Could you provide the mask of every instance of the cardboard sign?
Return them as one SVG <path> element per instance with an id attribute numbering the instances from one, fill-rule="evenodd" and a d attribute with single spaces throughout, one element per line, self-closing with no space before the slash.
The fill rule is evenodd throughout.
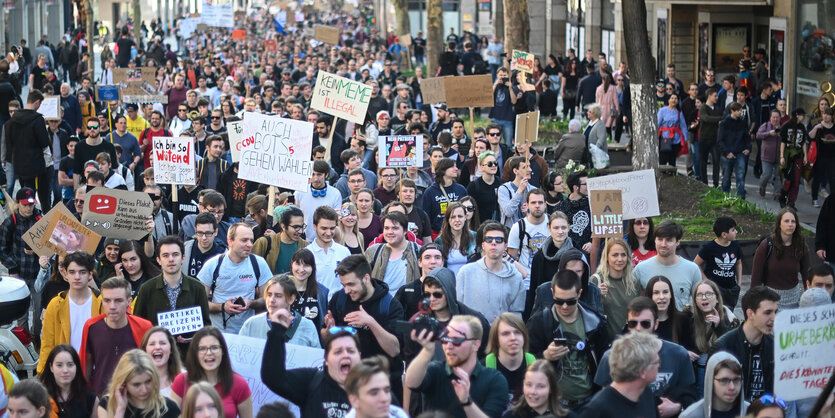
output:
<path id="1" fill-rule="evenodd" d="M 233 121 L 227 122 L 227 131 L 229 139 L 230 152 L 233 163 L 240 161 L 240 154 L 242 146 L 242 142 L 244 138 L 243 133 L 243 120 L 239 121 Z"/>
<path id="2" fill-rule="evenodd" d="M 168 329 L 173 335 L 177 335 L 195 332 L 203 328 L 204 324 L 201 307 L 196 306 L 194 307 L 186 308 L 162 312 L 157 313 L 158 326 Z"/>
<path id="3" fill-rule="evenodd" d="M 59 211 L 51 219 L 41 238 L 40 244 L 56 253 L 64 255 L 78 251 L 85 251 L 91 254 L 94 254 L 101 238 L 100 235 L 83 226 L 73 215 Z"/>
<path id="4" fill-rule="evenodd" d="M 247 112 L 243 119 L 243 139 L 240 145 L 240 161 L 238 178 L 295 190 L 305 191 L 309 190 L 309 182 L 312 175 L 313 161 L 310 160 L 314 125 L 312 123 Z"/>
<path id="5" fill-rule="evenodd" d="M 660 215 L 654 169 L 648 169 L 605 176 L 588 178 L 587 186 L 589 191 L 596 190 L 621 190 L 623 207 L 622 212 L 624 220 L 646 217 L 651 217 Z"/>
<path id="6" fill-rule="evenodd" d="M 261 366 L 262 360 L 265 355 L 264 348 L 267 340 L 263 339 L 224 333 L 225 338 L 233 370 L 246 380 L 251 391 L 253 416 L 257 416 L 258 412 L 263 405 L 277 401 L 281 401 L 287 404 L 295 416 L 299 416 L 299 411 L 297 406 L 285 400 L 273 392 L 262 383 L 261 376 Z M 324 350 L 317 348 L 305 347 L 287 343 L 286 348 L 286 370 L 309 367 L 322 369 L 324 362 Z"/>
<path id="7" fill-rule="evenodd" d="M 153 139 L 152 162 L 154 169 L 155 182 L 159 184 L 196 185 L 194 139 L 190 137 L 156 137 Z"/>
<path id="8" fill-rule="evenodd" d="M 323 25 L 314 25 L 315 35 L 315 39 L 321 42 L 329 43 L 335 45 L 339 45 L 339 29 L 334 27 Z"/>
<path id="9" fill-rule="evenodd" d="M 406 167 L 423 167 L 423 135 L 398 135 L 396 136 L 380 136 L 379 139 L 381 146 L 378 147 L 379 153 L 379 160 L 381 163 L 380 167 L 393 167 L 397 168 Z"/>
<path id="10" fill-rule="evenodd" d="M 52 256 L 55 252 L 41 244 L 41 240 L 47 228 L 50 221 L 55 214 L 60 212 L 70 216 L 73 216 L 69 210 L 63 203 L 60 203 L 55 205 L 52 209 L 39 220 L 28 230 L 23 234 L 22 238 L 27 245 L 31 249 L 39 256 Z"/>
<path id="11" fill-rule="evenodd" d="M 433 104 L 446 102 L 445 85 L 445 77 L 436 77 L 432 78 L 428 78 L 420 80 L 421 94 L 424 103 L 429 103 Z"/>
<path id="12" fill-rule="evenodd" d="M 592 219 L 592 237 L 623 237 L 623 223 L 621 190 L 596 190 L 590 192 L 589 197 Z"/>
<path id="13" fill-rule="evenodd" d="M 779 311 L 774 322 L 774 380 L 774 390 L 777 395 L 785 400 L 790 401 L 819 396 L 835 369 L 835 356 L 833 356 L 833 335 L 835 335 L 835 304 Z"/>
<path id="14" fill-rule="evenodd" d="M 494 102 L 492 84 L 493 84 L 491 74 L 480 75 L 445 77 L 445 93 L 447 106 L 452 108 L 461 107 L 494 107 Z"/>
<path id="15" fill-rule="evenodd" d="M 372 87 L 358 82 L 323 71 L 319 71 L 315 85 L 315 90 L 309 107 L 358 124 L 364 123 L 367 110 L 371 95 Z M 491 104 L 492 102 L 492 90 L 491 92 Z"/>
<path id="16" fill-rule="evenodd" d="M 120 93 L 119 86 L 115 85 L 96 85 L 96 101 L 118 101 L 120 97 Z"/>
<path id="17" fill-rule="evenodd" d="M 241 29 L 236 29 L 238 30 L 233 30 L 232 35 L 232 39 L 238 40 L 242 40 L 246 39 L 246 31 Z"/>
<path id="18" fill-rule="evenodd" d="M 264 42 L 265 47 L 265 51 L 270 52 L 276 52 L 278 48 L 277 49 L 277 44 L 276 40 L 273 39 L 269 39 Z"/>
<path id="19" fill-rule="evenodd" d="M 47 120 L 59 120 L 61 119 L 59 111 L 60 106 L 60 96 L 45 96 L 38 109 L 38 113 L 39 113 Z"/>
<path id="20" fill-rule="evenodd" d="M 535 55 L 531 53 L 517 50 L 512 50 L 511 66 L 511 70 L 517 70 L 526 73 L 533 73 L 535 65 Z"/>
<path id="21" fill-rule="evenodd" d="M 410 34 L 402 34 L 398 39 L 398 43 L 402 46 L 406 48 L 410 47 L 412 43 L 412 38 Z"/>
<path id="22" fill-rule="evenodd" d="M 97 187 L 86 194 L 84 210 L 81 222 L 84 226 L 105 237 L 112 238 L 121 238 L 138 240 L 149 233 L 144 224 L 153 214 L 153 202 L 147 193 L 113 189 L 102 187 Z"/>
<path id="23" fill-rule="evenodd" d="M 154 67 L 140 67 L 138 68 L 119 68 L 113 69 L 113 83 L 121 88 L 122 100 L 125 103 L 157 103 L 168 104 L 168 96 L 157 90 Z"/>
<path id="24" fill-rule="evenodd" d="M 537 141 L 538 135 L 538 127 L 540 112 L 536 111 L 516 115 L 515 140 L 517 144 L 526 143 L 530 144 Z"/>

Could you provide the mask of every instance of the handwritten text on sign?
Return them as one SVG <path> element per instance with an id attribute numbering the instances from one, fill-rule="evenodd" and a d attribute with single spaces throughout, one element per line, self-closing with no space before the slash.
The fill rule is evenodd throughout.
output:
<path id="1" fill-rule="evenodd" d="M 195 158 L 194 153 L 193 138 L 189 137 L 155 137 L 153 140 L 153 150 L 152 154 L 153 160 L 155 183 L 162 184 L 196 185 L 196 175 L 194 165 Z"/>
<path id="2" fill-rule="evenodd" d="M 233 162 L 240 162 L 240 155 L 242 147 L 242 142 L 244 138 L 243 133 L 243 120 L 239 121 L 231 121 L 227 122 L 227 130 L 229 138 L 230 148 L 230 152 Z"/>
<path id="3" fill-rule="evenodd" d="M 174 335 L 178 335 L 188 333 L 195 332 L 201 329 L 204 324 L 201 308 L 198 306 L 186 308 L 171 311 L 161 312 L 157 313 L 157 319 L 158 325 L 167 329 Z"/>
<path id="4" fill-rule="evenodd" d="M 357 123 L 363 124 L 370 99 L 372 87 L 358 82 L 319 70 L 315 86 L 315 91 L 311 103 L 311 108 Z"/>
<path id="5" fill-rule="evenodd" d="M 260 371 L 266 340 L 262 339 L 231 334 L 224 334 L 233 370 L 246 379 L 252 393 L 253 409 L 253 416 L 256 416 L 263 405 L 276 401 L 282 401 L 288 404 L 295 416 L 299 416 L 298 407 L 288 402 L 274 393 L 262 383 Z M 321 368 L 323 364 L 324 353 L 322 349 L 306 347 L 290 344 L 286 344 L 286 370 L 308 367 Z"/>
<path id="6" fill-rule="evenodd" d="M 650 169 L 589 178 L 587 184 L 588 190 L 621 190 L 622 194 L 623 219 L 628 220 L 643 217 L 660 216 L 656 185 L 655 172 Z"/>
<path id="7" fill-rule="evenodd" d="M 592 237 L 623 237 L 623 232 L 622 199 L 620 190 L 595 190 L 590 192 L 589 198 L 592 217 Z"/>
<path id="8" fill-rule="evenodd" d="M 313 134 L 313 123 L 248 112 L 244 115 L 243 138 L 240 143 L 240 155 L 239 178 L 294 190 L 305 191 L 309 190 L 309 180 L 312 175 L 313 163 L 310 159 Z"/>
<path id="9" fill-rule="evenodd" d="M 511 63 L 513 68 L 522 72 L 528 73 L 532 73 L 535 63 L 535 55 L 524 51 L 517 50 L 513 50 Z"/>
<path id="10" fill-rule="evenodd" d="M 819 306 L 779 311 L 774 322 L 775 352 L 774 390 L 777 395 L 788 401 L 818 396 L 835 369 L 835 356 L 832 355 L 835 350 L 835 305 L 830 304 Z"/>

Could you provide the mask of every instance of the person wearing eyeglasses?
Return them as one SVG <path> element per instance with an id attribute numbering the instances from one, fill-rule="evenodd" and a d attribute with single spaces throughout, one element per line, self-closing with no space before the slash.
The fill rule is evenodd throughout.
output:
<path id="1" fill-rule="evenodd" d="M 477 356 L 485 333 L 480 320 L 472 315 L 457 315 L 452 317 L 439 337 L 423 329 L 419 334 L 412 330 L 411 339 L 423 347 L 419 354 L 409 366 L 406 373 L 405 386 L 413 392 L 422 393 L 425 410 L 443 410 L 455 417 L 498 417 L 507 409 L 509 392 L 507 381 L 497 370 L 487 368 L 480 363 Z M 445 359 L 433 361 L 436 351 L 436 340 L 441 343 Z"/>
<path id="2" fill-rule="evenodd" d="M 713 280 L 703 280 L 697 287 L 690 301 L 690 306 L 685 308 L 685 312 L 692 322 L 693 339 L 694 345 L 688 353 L 696 368 L 697 374 L 697 383 L 701 392 L 703 377 L 710 347 L 720 336 L 737 327 L 739 323 L 730 307 L 723 305 L 724 297 L 719 286 Z"/>
<path id="3" fill-rule="evenodd" d="M 218 234 L 218 223 L 214 215 L 207 212 L 203 212 L 195 216 L 194 233 L 194 238 L 188 240 L 184 243 L 183 260 L 182 264 L 186 275 L 192 277 L 196 277 L 205 262 L 209 259 L 224 252 L 224 247 L 218 242 L 216 238 Z"/>
<path id="4" fill-rule="evenodd" d="M 707 364 L 704 376 L 704 397 L 686 408 L 678 417 L 683 418 L 713 418 L 739 416 L 745 416 L 750 404 L 742 398 L 742 365 L 731 354 L 720 352 L 710 358 Z"/>
<path id="5" fill-rule="evenodd" d="M 584 290 L 580 277 L 576 272 L 566 269 L 555 274 L 550 284 L 554 304 L 550 307 L 535 311 L 527 323 L 530 339 L 530 352 L 551 362 L 562 376 L 558 384 L 563 395 L 563 405 L 576 412 L 589 401 L 595 390 L 592 380 L 600 358 L 610 342 L 605 318 L 600 314 L 579 303 Z"/>
<path id="6" fill-rule="evenodd" d="M 657 406 L 658 417 L 665 418 L 675 416 L 698 399 L 695 377 L 691 363 L 686 350 L 680 345 L 661 339 L 660 347 L 655 349 L 658 355 L 660 362 L 657 367 L 657 375 L 651 382 L 649 387 L 653 394 L 660 402 Z M 626 309 L 627 313 L 626 330 L 631 331 L 626 334 L 649 334 L 656 338 L 655 334 L 658 324 L 657 317 L 658 311 L 654 302 L 646 297 L 640 296 L 632 299 Z M 594 377 L 594 383 L 602 387 L 612 384 L 613 378 L 616 374 L 617 363 L 613 364 L 615 353 L 614 348 L 606 351 L 601 358 L 599 366 Z"/>
<path id="7" fill-rule="evenodd" d="M 721 87 L 716 81 L 716 72 L 714 68 L 707 68 L 703 75 L 703 81 L 699 84 L 698 91 L 698 96 L 706 96 L 707 89 L 713 88 L 718 91 Z"/>
<path id="8" fill-rule="evenodd" d="M 175 223 L 173 214 L 162 207 L 162 201 L 164 198 L 164 194 L 160 186 L 155 184 L 151 185 L 147 185 L 143 188 L 143 192 L 148 193 L 151 198 L 154 208 L 152 213 L 154 224 L 154 228 L 151 236 L 156 241 L 167 235 L 178 234 L 179 225 Z"/>
<path id="9" fill-rule="evenodd" d="M 280 221 L 281 227 L 281 232 L 267 236 L 259 237 L 255 242 L 253 246 L 252 252 L 265 258 L 273 273 L 278 274 L 289 272 L 291 268 L 290 259 L 297 250 L 307 247 L 309 242 L 302 238 L 306 225 L 304 224 L 305 220 L 302 210 L 294 206 L 290 206 L 281 213 Z"/>

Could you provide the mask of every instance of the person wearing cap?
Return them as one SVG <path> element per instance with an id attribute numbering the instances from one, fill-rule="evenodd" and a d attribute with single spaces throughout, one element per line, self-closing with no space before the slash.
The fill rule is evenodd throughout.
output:
<path id="1" fill-rule="evenodd" d="M 50 146 L 50 139 L 44 118 L 38 111 L 44 98 L 43 94 L 37 90 L 30 90 L 25 108 L 15 112 L 14 116 L 3 126 L 6 149 L 6 162 L 13 164 L 15 178 L 20 181 L 21 187 L 27 187 L 38 190 L 42 205 L 48 209 L 51 198 L 49 186 L 49 180 L 46 176 L 46 166 L 43 152 L 45 148 Z"/>
<path id="2" fill-rule="evenodd" d="M 34 190 L 24 186 L 16 194 L 17 209 L 0 226 L 0 263 L 8 269 L 9 276 L 21 278 L 26 281 L 32 296 L 32 306 L 39 307 L 40 293 L 34 291 L 34 285 L 39 269 L 38 256 L 23 240 L 24 235 L 42 216 L 42 212 L 35 207 L 36 199 Z"/>
<path id="3" fill-rule="evenodd" d="M 431 135 L 431 140 L 433 143 L 437 143 L 437 139 L 440 132 L 452 129 L 453 122 L 446 104 L 442 103 L 434 106 L 437 113 L 437 119 L 429 126 L 429 131 Z"/>

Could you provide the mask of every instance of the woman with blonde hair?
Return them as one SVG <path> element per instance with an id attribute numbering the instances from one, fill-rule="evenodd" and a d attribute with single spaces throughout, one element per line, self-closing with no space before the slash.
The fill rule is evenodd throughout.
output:
<path id="1" fill-rule="evenodd" d="M 170 331 L 166 328 L 157 326 L 152 328 L 146 332 L 140 345 L 141 349 L 150 355 L 156 368 L 159 377 L 160 391 L 164 396 L 169 397 L 171 393 L 171 384 L 176 376 L 181 373 L 183 368 L 178 348 L 174 338 Z"/>
<path id="2" fill-rule="evenodd" d="M 224 418 L 223 403 L 218 393 L 212 385 L 206 382 L 198 382 L 191 386 L 187 392 L 183 402 L 182 418 Z"/>
<path id="3" fill-rule="evenodd" d="M 619 335 L 626 323 L 627 306 L 632 299 L 641 294 L 641 286 L 632 273 L 633 267 L 630 246 L 621 238 L 611 238 L 606 241 L 597 271 L 589 280 L 600 288 L 603 299 L 604 311 L 607 317 L 609 335 Z"/>
<path id="4" fill-rule="evenodd" d="M 133 349 L 123 355 L 115 368 L 111 382 L 106 394 L 102 397 L 99 403 L 98 414 L 100 418 L 175 418 L 180 415 L 180 409 L 175 402 L 161 395 L 157 370 L 151 357 L 141 349 Z"/>
<path id="5" fill-rule="evenodd" d="M 358 215 L 357 207 L 354 203 L 346 202 L 342 206 L 339 212 L 339 221 L 336 233 L 336 241 L 341 244 L 345 245 L 349 250 L 351 254 L 362 254 L 365 247 L 364 242 L 364 237 L 359 228 Z"/>
<path id="6" fill-rule="evenodd" d="M 559 390 L 557 373 L 548 360 L 539 359 L 528 366 L 523 381 L 523 396 L 516 405 L 503 414 L 503 418 L 530 418 L 542 416 L 571 417 L 577 417 L 575 413 L 561 406 L 561 395 Z"/>

